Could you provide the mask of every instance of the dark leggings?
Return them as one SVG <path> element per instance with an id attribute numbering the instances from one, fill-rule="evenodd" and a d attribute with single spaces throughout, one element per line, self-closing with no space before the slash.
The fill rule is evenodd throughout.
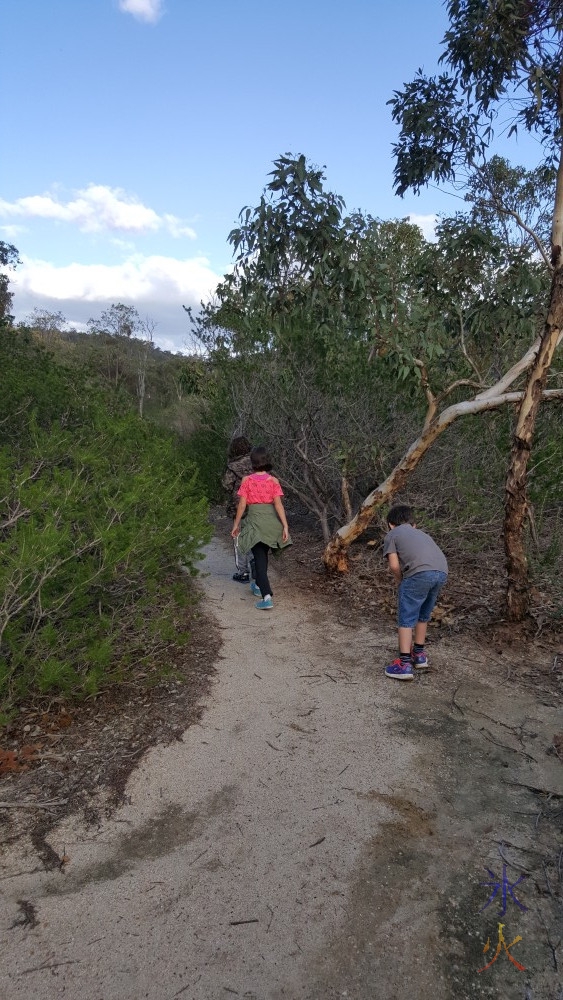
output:
<path id="1" fill-rule="evenodd" d="M 261 541 L 252 546 L 252 550 L 255 566 L 255 575 L 256 583 L 260 590 L 263 598 L 269 594 L 273 596 L 273 592 L 267 575 L 268 565 L 269 546 Z"/>

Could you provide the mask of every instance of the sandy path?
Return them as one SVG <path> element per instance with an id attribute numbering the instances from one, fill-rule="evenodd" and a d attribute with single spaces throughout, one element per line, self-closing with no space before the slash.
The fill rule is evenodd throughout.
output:
<path id="1" fill-rule="evenodd" d="M 447 897 L 479 833 L 491 824 L 490 802 L 468 799 L 462 816 L 454 799 L 459 782 L 438 722 L 441 710 L 424 686 L 386 682 L 379 665 L 395 644 L 391 629 L 381 636 L 332 624 L 328 610 L 293 593 L 288 578 L 276 580 L 276 610 L 258 613 L 247 588 L 231 582 L 230 552 L 216 539 L 208 549 L 203 586 L 225 637 L 216 682 L 201 723 L 190 728 L 179 743 L 151 751 L 128 782 L 128 802 L 96 832 L 85 830 L 75 816 L 48 838 L 59 854 L 63 845 L 70 860 L 64 872 L 33 871 L 38 863 L 29 844 L 3 861 L 2 886 L 5 901 L 0 923 L 1 1000 L 68 998 L 72 1000 L 227 1000 L 231 997 L 300 1000 L 404 1000 L 478 995 L 454 987 L 459 931 L 444 953 L 441 901 Z M 34 903 L 39 922 L 35 928 L 12 928 L 21 899 Z M 513 977 L 515 990 L 488 985 L 487 996 L 523 997 L 524 980 Z M 451 786 L 451 814 L 437 815 L 438 797 Z"/>

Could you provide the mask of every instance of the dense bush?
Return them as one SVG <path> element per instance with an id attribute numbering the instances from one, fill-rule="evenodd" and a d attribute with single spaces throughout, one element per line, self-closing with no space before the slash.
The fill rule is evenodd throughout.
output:
<path id="1" fill-rule="evenodd" d="M 194 573 L 202 544 L 209 538 L 207 507 L 187 445 L 169 433 L 137 418 L 128 405 L 80 371 L 67 369 L 20 334 L 6 331 L 0 340 L 0 366 L 4 388 L 0 401 L 0 494 L 2 498 L 0 529 L 0 692 L 4 712 L 24 696 L 37 691 L 60 690 L 77 694 L 95 690 L 128 654 L 122 644 L 127 628 L 147 603 L 158 605 L 158 589 L 180 561 Z"/>

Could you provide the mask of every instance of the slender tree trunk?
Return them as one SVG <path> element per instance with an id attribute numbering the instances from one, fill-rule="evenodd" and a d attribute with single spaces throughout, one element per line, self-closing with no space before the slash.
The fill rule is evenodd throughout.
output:
<path id="1" fill-rule="evenodd" d="M 342 502 L 345 515 L 350 521 L 353 515 L 352 512 L 352 508 L 350 499 L 349 484 L 346 475 L 344 474 L 341 481 L 341 488 Z"/>
<path id="2" fill-rule="evenodd" d="M 327 511 L 325 506 L 319 513 L 319 518 L 324 541 L 328 542 L 331 537 Z"/>
<path id="3" fill-rule="evenodd" d="M 505 613 L 509 621 L 522 621 L 528 612 L 530 596 L 528 562 L 526 553 L 524 528 L 527 514 L 527 470 L 538 412 L 552 359 L 563 329 L 563 151 L 562 147 L 557 177 L 552 229 L 552 262 L 554 269 L 550 294 L 549 307 L 544 330 L 536 360 L 531 369 L 518 414 L 505 487 L 505 512 L 503 534 L 507 573 L 507 586 L 505 604 Z M 559 109 L 563 108 L 563 71 L 562 67 L 559 86 Z"/>
<path id="4" fill-rule="evenodd" d="M 551 290 L 550 306 L 538 359 L 531 372 L 519 410 L 517 425 L 514 434 L 510 461 L 505 488 L 505 513 L 503 533 L 507 572 L 506 614 L 509 621 L 521 621 L 529 610 L 529 593 L 528 562 L 525 549 L 524 530 L 527 513 L 527 470 L 537 416 L 553 355 L 563 328 L 563 269 L 560 265 L 554 273 Z"/>
<path id="5" fill-rule="evenodd" d="M 145 392 L 145 377 L 144 373 L 139 373 L 138 378 L 138 399 L 139 415 L 140 419 L 143 419 L 143 415 Z"/>

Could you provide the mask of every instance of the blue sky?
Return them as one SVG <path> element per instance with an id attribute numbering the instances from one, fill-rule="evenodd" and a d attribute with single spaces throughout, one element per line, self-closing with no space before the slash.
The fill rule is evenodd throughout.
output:
<path id="1" fill-rule="evenodd" d="M 24 262 L 13 277 L 14 311 L 19 321 L 36 308 L 60 311 L 76 326 L 99 314 L 113 302 L 126 302 L 157 323 L 155 340 L 167 349 L 182 350 L 188 330 L 182 304 L 195 305 L 209 294 L 232 260 L 227 237 L 244 205 L 257 205 L 274 158 L 283 153 L 304 154 L 313 164 L 326 167 L 327 187 L 343 196 L 349 209 L 360 208 L 381 219 L 413 216 L 425 226 L 436 213 L 453 212 L 460 204 L 434 189 L 399 200 L 392 193 L 394 131 L 387 101 L 420 67 L 433 74 L 447 20 L 441 0 L 323 0 L 286 0 L 285 4 L 251 0 L 1 0 L 0 21 L 4 151 L 0 165 L 0 238 L 16 245 Z"/>

